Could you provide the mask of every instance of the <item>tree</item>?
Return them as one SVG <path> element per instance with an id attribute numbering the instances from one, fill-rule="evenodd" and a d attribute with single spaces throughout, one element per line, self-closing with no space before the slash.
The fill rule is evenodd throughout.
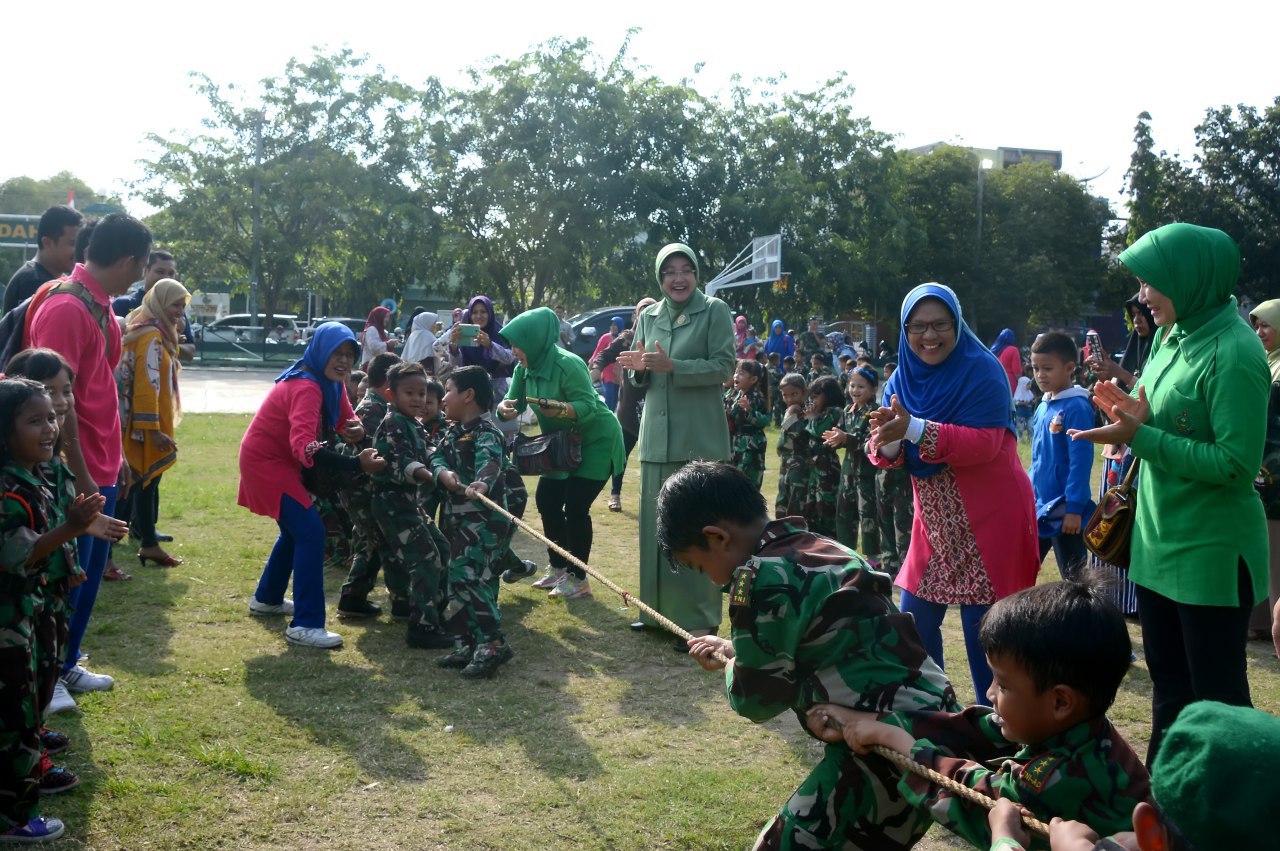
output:
<path id="1" fill-rule="evenodd" d="M 101 204 L 109 204 L 116 207 L 122 207 L 122 202 L 114 196 L 104 196 L 98 193 L 82 180 L 70 172 L 64 171 L 42 180 L 24 176 L 13 177 L 0 183 L 0 213 L 39 215 L 51 206 L 68 203 L 69 195 L 73 193 L 76 206 L 81 209 Z M 0 249 L 0 283 L 5 283 L 24 261 L 22 249 Z"/>

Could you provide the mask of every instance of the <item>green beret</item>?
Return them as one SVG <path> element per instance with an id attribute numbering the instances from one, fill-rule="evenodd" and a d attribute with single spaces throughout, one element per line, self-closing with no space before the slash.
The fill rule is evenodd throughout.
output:
<path id="1" fill-rule="evenodd" d="M 672 243 L 665 246 L 659 251 L 655 264 L 655 275 L 659 284 L 661 284 L 661 269 L 664 261 L 673 254 L 679 253 L 685 255 L 693 265 L 696 277 L 698 273 L 698 263 L 695 255 L 692 249 L 686 245 L 681 243 Z"/>
<path id="2" fill-rule="evenodd" d="M 1152 768 L 1152 794 L 1163 813 L 1197 849 L 1224 848 L 1263 848 L 1274 840 L 1274 818 L 1280 807 L 1280 788 L 1275 785 L 1273 760 L 1280 754 L 1280 719 L 1260 710 L 1204 701 L 1188 705 L 1166 732 Z"/>

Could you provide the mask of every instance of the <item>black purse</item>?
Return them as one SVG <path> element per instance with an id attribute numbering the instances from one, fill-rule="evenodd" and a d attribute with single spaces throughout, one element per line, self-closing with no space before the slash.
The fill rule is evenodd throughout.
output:
<path id="1" fill-rule="evenodd" d="M 570 428 L 531 437 L 521 434 L 515 436 L 513 448 L 513 459 L 517 469 L 522 476 L 539 476 L 550 473 L 564 473 L 571 474 L 578 469 L 582 461 L 581 436 L 576 429 Z"/>

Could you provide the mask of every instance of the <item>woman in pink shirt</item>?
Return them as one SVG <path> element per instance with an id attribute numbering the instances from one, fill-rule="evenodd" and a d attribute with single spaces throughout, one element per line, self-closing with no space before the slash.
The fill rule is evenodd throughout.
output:
<path id="1" fill-rule="evenodd" d="M 868 448 L 872 463 L 885 468 L 905 464 L 913 480 L 915 510 L 910 547 L 895 583 L 901 590 L 901 609 L 912 614 L 929 653 L 940 666 L 943 662 L 940 626 L 949 606 L 958 604 L 977 701 L 984 703 L 993 678 L 978 639 L 978 625 L 991 603 L 1034 584 L 1040 565 L 1032 486 L 1017 454 L 1009 386 L 1004 367 L 964 323 L 958 299 L 950 288 L 931 282 L 913 289 L 902 302 L 899 365 L 884 390 L 891 406 L 872 412 L 872 436 Z"/>
<path id="2" fill-rule="evenodd" d="M 281 529 L 249 607 L 254 615 L 294 615 L 285 637 L 294 644 L 331 649 L 342 646 L 342 637 L 326 630 L 323 579 L 324 526 L 312 497 L 303 484 L 302 469 L 318 466 L 368 473 L 380 471 L 386 464 L 371 447 L 356 456 L 341 455 L 323 445 L 342 423 L 342 436 L 351 443 L 363 438 L 363 429 L 353 413 L 344 386 L 356 357 L 356 338 L 350 329 L 338 322 L 326 322 L 317 327 L 302 358 L 281 374 L 249 426 L 239 449 L 240 482 L 238 503 L 254 513 L 273 518 Z M 294 581 L 294 601 L 283 598 L 291 573 Z"/>

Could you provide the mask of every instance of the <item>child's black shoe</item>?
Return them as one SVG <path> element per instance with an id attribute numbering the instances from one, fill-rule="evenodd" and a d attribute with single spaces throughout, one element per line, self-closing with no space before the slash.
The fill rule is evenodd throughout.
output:
<path id="1" fill-rule="evenodd" d="M 470 663 L 474 654 L 473 648 L 467 645 L 455 642 L 454 649 L 451 653 L 440 657 L 435 661 L 439 667 L 451 669 L 461 669 L 467 667 Z"/>
<path id="2" fill-rule="evenodd" d="M 492 677 L 500 666 L 511 659 L 514 655 L 514 651 L 504 642 L 500 644 L 493 644 L 483 645 L 477 649 L 470 663 L 460 672 L 463 677 L 478 679 Z"/>
<path id="3" fill-rule="evenodd" d="M 411 601 L 407 598 L 393 598 L 391 602 L 391 617 L 395 620 L 407 620 L 411 614 Z"/>
<path id="4" fill-rule="evenodd" d="M 360 598 L 353 595 L 343 595 L 339 600 L 337 607 L 337 614 L 339 618 L 354 618 L 375 617 L 382 613 L 382 607 L 364 598 Z"/>
<path id="5" fill-rule="evenodd" d="M 446 649 L 455 647 L 456 640 L 453 636 L 420 624 L 409 624 L 406 640 L 409 647 L 424 649 Z"/>

